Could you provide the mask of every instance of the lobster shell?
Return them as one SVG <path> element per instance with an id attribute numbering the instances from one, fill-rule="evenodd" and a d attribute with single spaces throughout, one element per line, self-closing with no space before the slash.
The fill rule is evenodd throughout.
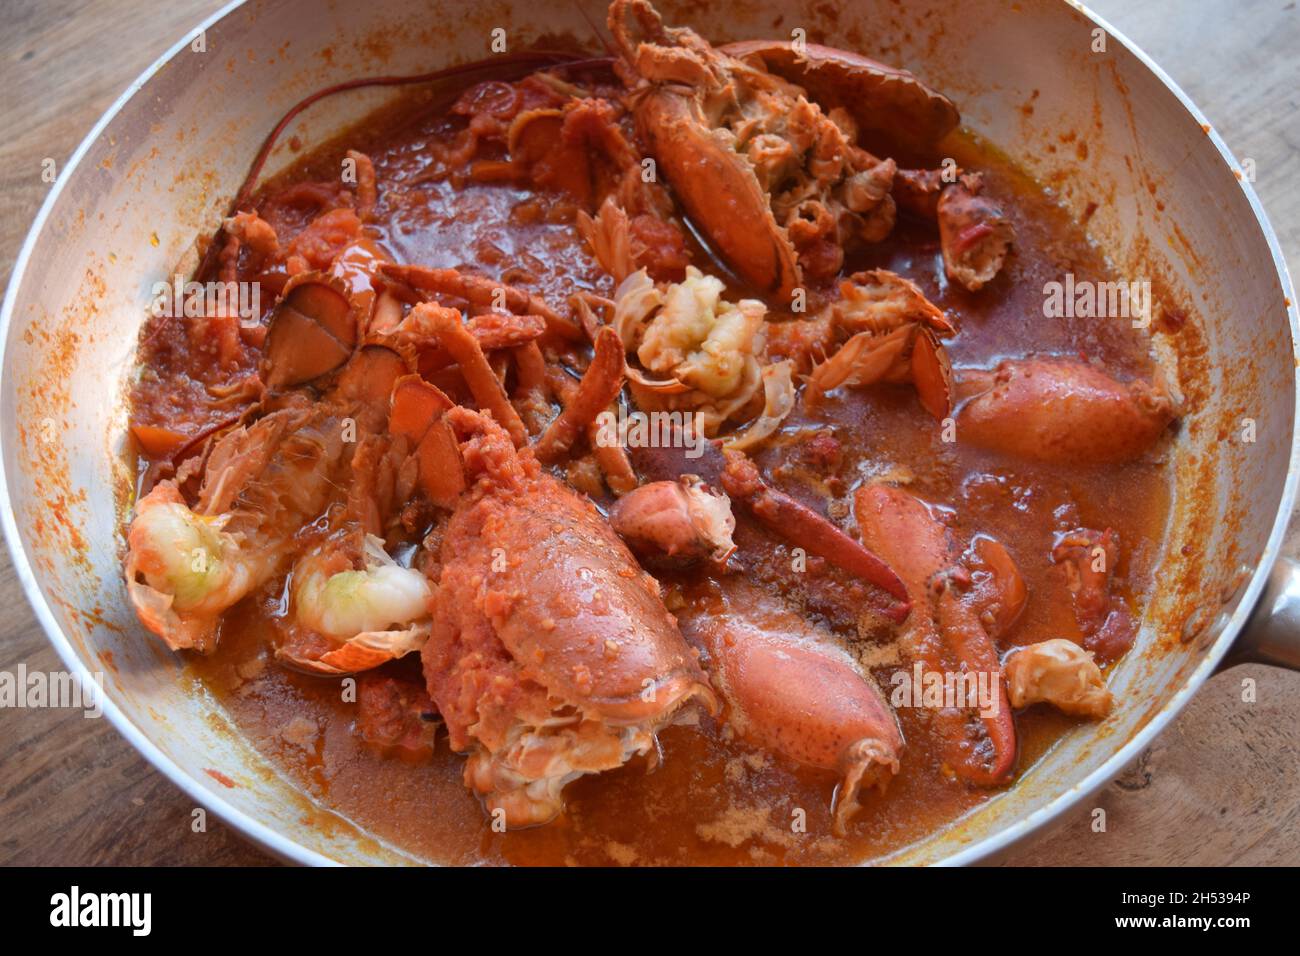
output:
<path id="1" fill-rule="evenodd" d="M 668 86 L 646 90 L 635 113 L 638 133 L 672 185 L 681 204 L 725 261 L 759 292 L 786 301 L 800 281 L 795 249 L 771 212 L 769 200 L 756 179 L 747 160 L 731 148 L 721 144 L 698 111 L 695 98 Z"/>
<path id="2" fill-rule="evenodd" d="M 845 109 L 859 125 L 860 131 L 877 134 L 908 149 L 924 150 L 932 147 L 959 125 L 960 115 L 954 104 L 908 71 L 883 64 L 852 52 L 815 44 L 805 44 L 801 56 L 790 41 L 750 40 L 723 45 L 719 50 L 754 67 L 762 68 L 804 88 L 812 99 L 827 110 L 837 107 Z"/>

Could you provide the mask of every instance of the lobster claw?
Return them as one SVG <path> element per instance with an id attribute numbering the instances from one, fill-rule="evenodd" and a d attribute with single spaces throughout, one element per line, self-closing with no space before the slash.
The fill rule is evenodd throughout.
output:
<path id="1" fill-rule="evenodd" d="M 980 731 L 973 737 L 970 730 L 974 711 L 961 717 L 954 708 L 936 711 L 931 721 L 951 770 L 961 779 L 979 786 L 995 786 L 1006 782 L 1014 772 L 1017 753 L 1015 728 L 991 628 L 996 631 L 1012 626 L 1024 603 L 1023 583 L 1007 551 L 991 539 L 976 540 L 969 562 L 961 558 L 949 530 L 933 516 L 925 503 L 907 491 L 882 484 L 868 484 L 855 493 L 855 513 L 865 544 L 878 549 L 898 570 L 921 613 L 914 614 L 908 643 L 912 654 L 929 672 L 958 671 L 970 675 L 986 674 L 993 705 L 978 712 Z M 966 587 L 973 579 L 967 564 L 982 572 L 975 588 Z"/>
<path id="2" fill-rule="evenodd" d="M 906 73 L 846 52 L 815 46 L 800 52 L 789 43 L 751 41 L 717 49 L 688 28 L 668 28 L 648 0 L 614 0 L 608 21 L 621 57 L 617 70 L 630 87 L 636 128 L 692 221 L 722 259 L 758 292 L 788 302 L 801 283 L 829 281 L 843 265 L 845 248 L 854 242 L 880 242 L 893 228 L 897 211 L 891 191 L 896 168 L 893 159 L 879 159 L 857 144 L 860 120 L 930 146 L 959 122 L 953 104 Z"/>
<path id="3" fill-rule="evenodd" d="M 1137 379 L 1125 383 L 1087 362 L 1059 357 L 1005 359 L 992 369 L 962 369 L 959 375 L 959 393 L 964 400 L 956 419 L 962 441 L 1011 456 L 1073 467 L 1129 462 L 1150 451 L 1180 414 L 1179 402 L 1159 368 L 1151 380 Z"/>
<path id="4" fill-rule="evenodd" d="M 748 64 L 762 68 L 800 86 L 824 109 L 844 108 L 857 123 L 860 132 L 878 135 L 887 141 L 912 150 L 930 149 L 960 124 L 960 113 L 949 99 L 926 85 L 909 71 L 883 64 L 853 52 L 816 44 L 804 44 L 798 50 L 791 41 L 753 40 L 725 44 L 721 51 Z"/>
<path id="5" fill-rule="evenodd" d="M 842 837 L 864 791 L 874 788 L 883 791 L 899 769 L 904 743 L 895 715 L 869 673 L 830 636 L 756 586 L 734 579 L 728 582 L 720 606 L 696 606 L 682 615 L 683 630 L 709 652 L 709 674 L 727 704 L 727 721 L 742 738 L 808 766 L 839 772 L 841 780 L 834 797 L 834 832 Z"/>
<path id="6" fill-rule="evenodd" d="M 853 242 L 878 242 L 892 230 L 897 212 L 891 190 L 897 167 L 892 159 L 878 159 L 856 142 L 862 130 L 885 134 L 890 142 L 915 151 L 933 146 L 960 122 L 954 104 L 906 72 L 830 47 L 755 40 L 715 48 L 688 28 L 668 28 L 648 0 L 614 0 L 608 21 L 621 57 L 617 69 L 629 86 L 637 130 L 695 225 L 729 267 L 761 293 L 786 302 L 804 281 L 827 281 L 841 269 L 845 248 Z"/>
<path id="7" fill-rule="evenodd" d="M 728 264 L 756 289 L 781 301 L 788 300 L 801 280 L 795 249 L 784 228 L 777 223 L 768 200 L 748 161 L 733 149 L 720 149 L 694 95 L 679 87 L 651 89 L 637 101 L 636 114 L 637 129 L 690 217 L 699 226 Z"/>

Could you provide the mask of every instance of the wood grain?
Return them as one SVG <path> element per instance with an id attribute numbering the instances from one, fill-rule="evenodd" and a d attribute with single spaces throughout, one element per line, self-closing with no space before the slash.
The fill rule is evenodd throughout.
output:
<path id="1" fill-rule="evenodd" d="M 1300 774 L 1295 773 L 1300 723 L 1300 674 L 1243 666 L 1215 676 L 1173 724 L 1123 775 L 1054 831 L 1004 861 L 1017 865 L 1300 864 Z M 74 711 L 1 709 L 0 714 L 0 864 L 263 864 L 274 862 L 211 817 L 206 834 L 191 832 L 191 802 L 145 762 L 104 720 L 87 720 Z M 44 158 L 62 164 L 110 102 L 176 38 L 221 6 L 221 0 L 171 0 L 166 4 L 113 0 L 10 0 L 0 43 L 0 128 L 0 275 L 6 282 L 17 250 L 48 188 L 39 175 Z M 1212 0 L 1099 0 L 1095 9 L 1161 63 L 1203 109 L 1239 158 L 1255 159 L 1258 189 L 1291 263 L 1300 262 L 1300 193 L 1294 186 L 1300 147 L 1300 83 L 1293 56 L 1300 43 L 1300 22 L 1294 1 L 1248 0 L 1227 6 Z M 0 557 L 0 670 L 56 670 L 59 665 L 25 602 L 6 554 Z M 1242 701 L 1242 680 L 1257 681 L 1256 703 Z M 1093 832 L 1094 808 L 1105 810 L 1106 831 Z M 1300 541 L 1293 537 L 1287 553 L 1300 555 Z"/>
<path id="2" fill-rule="evenodd" d="M 0 864 L 125 865 L 260 864 L 270 859 L 210 815 L 206 834 L 191 832 L 191 801 L 138 755 L 106 720 L 87 720 L 77 710 L 0 710 Z M 175 40 L 222 6 L 225 0 L 170 0 L 165 4 L 127 0 L 21 0 L 5 4 L 5 28 L 0 34 L 0 88 L 9 92 L 0 102 L 0 264 L 6 284 L 19 247 L 49 187 L 41 178 L 41 164 L 48 156 L 61 166 L 112 101 Z M 0 569 L 0 670 L 12 671 L 22 662 L 31 671 L 55 671 L 61 666 L 27 605 L 5 551 Z"/>

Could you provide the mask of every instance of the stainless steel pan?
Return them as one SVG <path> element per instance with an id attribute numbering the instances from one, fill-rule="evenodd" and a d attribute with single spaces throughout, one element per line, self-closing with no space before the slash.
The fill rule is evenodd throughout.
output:
<path id="1" fill-rule="evenodd" d="M 1163 564 L 1138 645 L 1111 678 L 1121 707 L 1102 727 L 1080 726 L 1005 794 L 893 858 L 904 863 L 964 863 L 987 858 L 1051 821 L 1110 779 L 1154 737 L 1225 658 L 1298 665 L 1300 578 L 1277 554 L 1296 493 L 1297 305 L 1278 245 L 1251 186 L 1207 121 L 1153 62 L 1081 8 L 1053 0 L 964 0 L 958 27 L 950 1 L 856 2 L 836 14 L 825 4 L 743 0 L 728 4 L 661 4 L 716 40 L 787 34 L 793 28 L 909 68 L 959 102 L 965 121 L 1053 188 L 1077 218 L 1094 208 L 1088 227 L 1126 277 L 1156 280 L 1187 322 L 1178 342 L 1180 378 L 1194 409 L 1182 426 Z M 143 754 L 197 801 L 279 856 L 301 862 L 392 863 L 412 858 L 311 803 L 238 736 L 217 706 L 183 677 L 182 662 L 141 632 L 124 600 L 119 561 L 119 518 L 132 477 L 124 452 L 124 389 L 152 284 L 194 266 L 194 237 L 212 230 L 265 133 L 291 104 L 315 89 L 358 75 L 416 73 L 488 55 L 492 29 L 503 28 L 510 50 L 557 32 L 590 38 L 590 27 L 572 0 L 535 0 L 531 3 L 381 0 L 366 3 L 251 0 L 229 6 L 174 46 L 118 100 L 79 147 L 44 205 L 20 254 L 3 307 L 0 394 L 3 523 L 17 571 L 42 625 L 70 669 L 106 673 L 106 714 Z M 308 112 L 295 129 L 308 142 L 327 136 L 376 106 L 384 93 L 335 99 Z M 238 786 L 219 785 L 208 770 L 218 770 Z M 588 1 L 593 20 L 604 18 L 600 3 Z M 271 170 L 290 156 L 282 149 L 272 156 Z"/>

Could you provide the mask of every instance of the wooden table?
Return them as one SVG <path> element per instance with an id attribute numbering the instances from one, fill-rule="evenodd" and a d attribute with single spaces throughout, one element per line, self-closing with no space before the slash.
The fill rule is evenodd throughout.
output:
<path id="1" fill-rule="evenodd" d="M 1300 864 L 1300 780 L 1296 756 L 1300 733 L 1300 675 L 1262 668 L 1239 668 L 1213 677 L 1174 724 L 1117 781 L 1039 846 L 1018 850 L 1009 862 L 1021 864 Z M 215 820 L 204 835 L 190 832 L 190 801 L 149 765 L 104 721 L 89 721 L 69 710 L 0 710 L 0 864 L 260 864 L 272 861 Z M 20 243 L 49 187 L 41 179 L 41 161 L 48 156 L 62 164 L 105 108 L 167 45 L 220 6 L 224 0 L 172 0 L 165 4 L 115 0 L 20 0 L 8 3 L 0 46 L 0 131 L 0 274 L 6 282 Z M 1162 64 L 1202 108 L 1238 156 L 1256 159 L 1257 186 L 1292 265 L 1300 264 L 1300 192 L 1295 187 L 1300 151 L 1300 73 L 1293 60 L 1300 43 L 1300 14 L 1289 0 L 1240 0 L 1229 9 L 1213 0 L 1097 0 L 1097 9 Z M 0 559 L 0 670 L 56 670 L 60 665 L 30 612 L 5 553 Z M 1258 703 L 1240 702 L 1240 681 L 1248 675 L 1258 680 Z M 1094 805 L 1107 809 L 1108 832 L 1093 834 L 1088 815 Z"/>

